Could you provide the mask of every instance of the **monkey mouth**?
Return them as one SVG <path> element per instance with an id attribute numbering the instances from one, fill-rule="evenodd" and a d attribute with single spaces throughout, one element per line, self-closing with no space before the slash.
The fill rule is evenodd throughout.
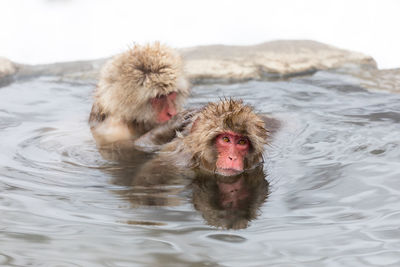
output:
<path id="1" fill-rule="evenodd" d="M 216 170 L 216 173 L 220 175 L 227 176 L 232 176 L 237 175 L 243 172 L 243 170 L 239 170 L 231 168 L 220 168 Z"/>

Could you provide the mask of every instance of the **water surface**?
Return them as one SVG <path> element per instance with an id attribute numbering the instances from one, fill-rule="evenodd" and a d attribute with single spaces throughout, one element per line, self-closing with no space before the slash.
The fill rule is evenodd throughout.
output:
<path id="1" fill-rule="evenodd" d="M 331 72 L 317 72 L 313 76 L 299 77 L 281 81 L 262 82 L 258 81 L 229 85 L 212 84 L 194 87 L 188 106 L 199 106 L 222 97 L 235 96 L 254 106 L 257 111 L 271 114 L 283 122 L 283 126 L 267 149 L 264 167 L 265 178 L 269 183 L 267 196 L 261 197 L 255 208 L 256 214 L 239 230 L 226 230 L 211 224 L 203 210 L 193 205 L 196 189 L 184 182 L 157 188 L 133 188 L 113 183 L 116 175 L 129 175 L 130 167 L 103 159 L 96 147 L 87 124 L 93 84 L 60 82 L 57 78 L 41 77 L 12 83 L 0 89 L 0 266 L 274 266 L 400 266 L 400 182 L 400 95 L 364 90 L 356 78 Z"/>

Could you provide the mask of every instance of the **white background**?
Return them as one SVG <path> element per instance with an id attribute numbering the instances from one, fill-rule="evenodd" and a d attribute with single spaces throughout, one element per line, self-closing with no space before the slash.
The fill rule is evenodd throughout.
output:
<path id="1" fill-rule="evenodd" d="M 319 41 L 339 47 L 364 53 L 374 57 L 380 68 L 391 68 L 400 67 L 400 0 L 285 0 L 266 1 L 246 0 L 203 0 L 199 1 L 179 0 L 136 0 L 0 0 L 0 55 L 17 62 L 34 64 L 106 57 L 124 50 L 134 42 L 142 43 L 157 40 L 175 47 L 181 47 L 211 44 L 230 44 L 245 45 L 280 39 L 307 39 Z"/>

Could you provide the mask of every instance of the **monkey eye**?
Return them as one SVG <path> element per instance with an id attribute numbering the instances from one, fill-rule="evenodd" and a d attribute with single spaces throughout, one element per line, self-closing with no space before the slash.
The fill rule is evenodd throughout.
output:
<path id="1" fill-rule="evenodd" d="M 238 142 L 239 145 L 243 145 L 247 144 L 247 140 L 245 139 L 240 139 Z"/>
<path id="2" fill-rule="evenodd" d="M 225 142 L 229 142 L 230 141 L 228 137 L 225 136 L 221 139 Z"/>

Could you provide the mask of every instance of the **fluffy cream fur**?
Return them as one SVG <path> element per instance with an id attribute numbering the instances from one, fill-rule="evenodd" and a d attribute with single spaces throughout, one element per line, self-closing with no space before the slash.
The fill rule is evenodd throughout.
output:
<path id="1" fill-rule="evenodd" d="M 189 93 L 189 85 L 183 74 L 183 69 L 181 57 L 174 50 L 157 42 L 155 43 L 142 46 L 136 45 L 127 51 L 115 57 L 106 63 L 101 72 L 98 85 L 94 95 L 95 99 L 95 103 L 106 116 L 112 116 L 122 121 L 129 122 L 135 121 L 139 123 L 144 122 L 151 124 L 156 124 L 154 112 L 149 104 L 149 100 L 157 96 L 173 92 L 177 92 L 176 107 L 179 112 L 183 103 L 182 103 Z"/>

